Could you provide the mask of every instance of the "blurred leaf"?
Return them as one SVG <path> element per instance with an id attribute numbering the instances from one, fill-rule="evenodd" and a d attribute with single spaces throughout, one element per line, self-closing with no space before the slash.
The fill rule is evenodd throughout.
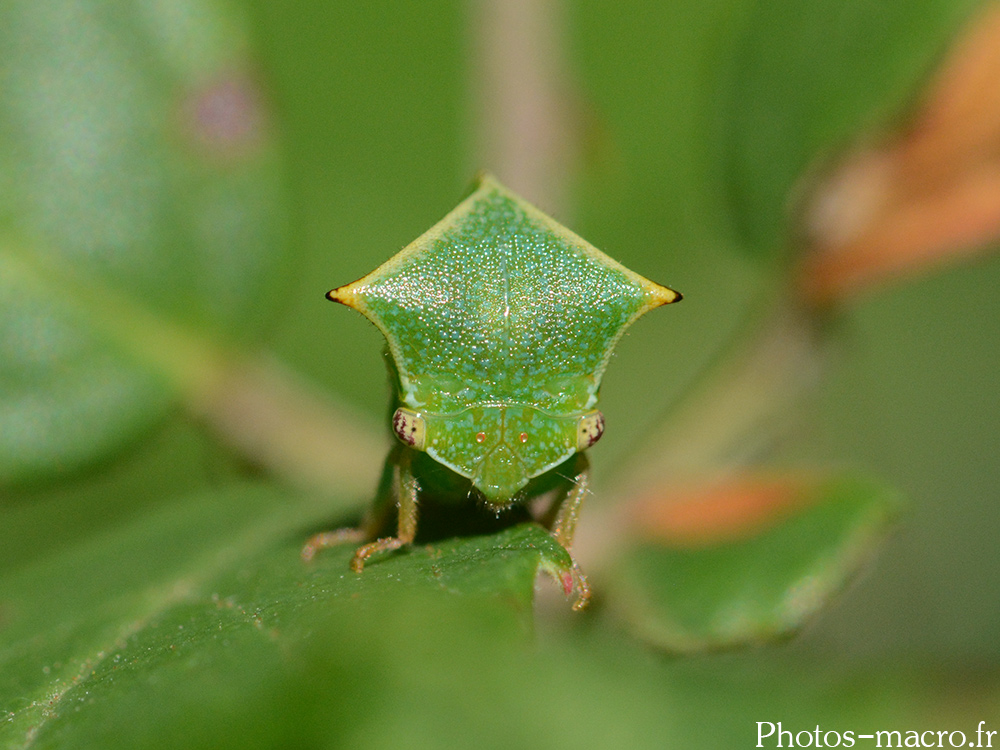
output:
<path id="1" fill-rule="evenodd" d="M 490 537 L 467 538 L 371 559 L 361 576 L 348 570 L 352 545 L 326 550 L 308 565 L 298 555 L 308 529 L 324 516 L 324 507 L 273 491 L 246 487 L 191 497 L 81 544 L 37 561 L 0 579 L 0 717 L 0 747 L 63 747 L 76 746 L 131 747 L 161 738 L 198 737 L 192 728 L 212 729 L 211 738 L 230 728 L 213 711 L 244 712 L 243 700 L 281 700 L 289 681 L 309 670 L 301 650 L 317 628 L 336 632 L 336 642 L 310 646 L 358 668 L 358 674 L 377 674 L 371 660 L 385 661 L 387 654 L 367 648 L 386 620 L 392 632 L 396 608 L 415 607 L 413 616 L 446 627 L 433 616 L 439 607 L 465 601 L 467 625 L 487 632 L 493 644 L 514 640 L 529 626 L 536 574 L 541 567 L 567 569 L 569 555 L 539 526 L 526 523 Z M 131 710 L 128 730 L 107 718 L 126 713 Z M 375 630 L 340 628 L 330 624 L 343 619 Z"/>
<path id="2" fill-rule="evenodd" d="M 987 3 L 950 47 L 905 126 L 877 141 L 858 144 L 818 179 L 803 204 L 802 224 L 809 247 L 802 260 L 798 281 L 807 300 L 824 305 L 903 275 L 929 270 L 985 250 L 1000 238 L 1000 92 L 994 84 L 1000 76 L 1000 4 Z"/>
<path id="3" fill-rule="evenodd" d="M 736 541 L 711 537 L 707 547 L 701 519 L 696 532 L 687 518 L 670 541 L 664 542 L 656 525 L 647 526 L 647 538 L 623 555 L 616 583 L 615 606 L 642 636 L 667 650 L 687 652 L 726 647 L 781 637 L 802 626 L 853 576 L 884 536 L 900 504 L 896 493 L 871 482 L 841 478 L 798 489 L 805 497 L 797 500 L 781 497 L 778 506 L 797 509 L 756 535 Z M 779 487 L 780 494 L 787 495 L 787 488 Z"/>
<path id="4" fill-rule="evenodd" d="M 734 214 L 746 240 L 746 248 L 760 258 L 771 259 L 789 248 L 788 208 L 796 184 L 811 165 L 864 134 L 885 127 L 887 118 L 898 118 L 935 61 L 980 0 L 921 0 L 903 3 L 886 3 L 879 0 L 823 0 L 806 4 L 791 0 L 756 4 L 746 20 L 723 94 L 720 116 L 725 125 L 723 156 Z"/>
<path id="5" fill-rule="evenodd" d="M 160 417 L 171 402 L 164 376 L 137 367 L 134 349 L 158 350 L 163 367 L 186 368 L 185 355 L 142 325 L 147 315 L 208 337 L 246 335 L 259 328 L 279 286 L 274 283 L 280 255 L 275 161 L 262 101 L 254 82 L 239 25 L 227 9 L 207 0 L 177 2 L 94 0 L 12 0 L 0 6 L 0 354 L 0 481 L 20 480 L 67 470 L 121 446 Z M 112 329 L 131 325 L 136 335 L 109 348 L 103 324 Z"/>

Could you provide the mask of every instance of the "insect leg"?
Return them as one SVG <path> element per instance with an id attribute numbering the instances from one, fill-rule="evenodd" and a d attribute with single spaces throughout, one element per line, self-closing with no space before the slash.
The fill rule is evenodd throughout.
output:
<path id="1" fill-rule="evenodd" d="M 396 536 L 380 538 L 361 547 L 356 551 L 351 563 L 351 569 L 358 573 L 362 572 L 366 560 L 374 554 L 381 552 L 394 550 L 412 542 L 416 533 L 418 512 L 417 497 L 420 489 L 419 484 L 412 470 L 412 460 L 413 450 L 404 449 L 399 452 L 399 459 L 396 465 L 394 480 L 398 518 Z"/>
<path id="2" fill-rule="evenodd" d="M 320 550 L 350 542 L 355 543 L 362 541 L 368 537 L 364 529 L 349 527 L 318 533 L 309 538 L 301 550 L 301 558 L 308 563 Z"/>
<path id="3" fill-rule="evenodd" d="M 584 453 L 577 456 L 576 473 L 572 480 L 572 485 L 558 506 L 558 510 L 551 528 L 552 533 L 560 544 L 568 550 L 571 548 L 583 501 L 589 491 L 590 475 L 589 461 Z"/>
<path id="4" fill-rule="evenodd" d="M 572 556 L 572 544 L 584 497 L 589 493 L 590 475 L 589 461 L 584 453 L 580 453 L 577 458 L 576 471 L 572 484 L 560 504 L 550 531 L 554 537 Z M 574 590 L 577 592 L 577 600 L 573 605 L 573 610 L 580 610 L 587 606 L 591 593 L 589 585 L 577 562 L 574 558 L 568 580 L 561 581 L 567 594 Z"/>
<path id="5" fill-rule="evenodd" d="M 374 504 L 365 514 L 359 527 L 349 527 L 318 533 L 309 538 L 301 550 L 302 560 L 309 562 L 321 550 L 347 543 L 357 544 L 375 538 L 388 519 L 387 515 L 390 507 L 389 496 L 393 493 L 399 461 L 397 451 L 393 450 L 387 457 Z"/>

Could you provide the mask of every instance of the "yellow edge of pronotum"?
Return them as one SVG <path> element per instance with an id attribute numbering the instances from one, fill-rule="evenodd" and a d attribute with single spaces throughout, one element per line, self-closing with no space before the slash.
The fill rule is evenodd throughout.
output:
<path id="1" fill-rule="evenodd" d="M 683 299 L 683 295 L 676 291 L 667 287 L 657 284 L 654 282 L 649 282 L 650 286 L 646 288 L 650 294 L 650 307 L 653 308 L 672 303 L 677 302 Z"/>
<path id="2" fill-rule="evenodd" d="M 357 288 L 360 282 L 354 282 L 332 290 L 325 295 L 329 300 L 343 304 L 356 310 L 364 314 L 361 297 L 358 293 Z"/>

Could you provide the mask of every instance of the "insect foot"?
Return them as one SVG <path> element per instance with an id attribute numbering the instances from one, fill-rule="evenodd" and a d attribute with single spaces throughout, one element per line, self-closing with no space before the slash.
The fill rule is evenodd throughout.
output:
<path id="1" fill-rule="evenodd" d="M 332 531 L 319 533 L 309 538 L 303 547 L 300 554 L 303 561 L 311 561 L 320 550 L 348 543 L 357 543 L 363 541 L 368 536 L 364 530 L 355 528 L 343 528 Z"/>
<path id="2" fill-rule="evenodd" d="M 591 596 L 591 590 L 586 578 L 580 569 L 578 564 L 574 560 L 571 570 L 568 574 L 564 574 L 564 579 L 562 583 L 565 593 L 568 597 L 575 591 L 578 597 L 571 608 L 575 611 L 580 611 L 588 606 Z"/>
<path id="3" fill-rule="evenodd" d="M 385 537 L 364 545 L 357 549 L 351 561 L 350 566 L 351 570 L 356 573 L 361 573 L 368 558 L 378 553 L 392 551 L 398 549 L 411 542 L 413 540 L 405 540 L 398 537 Z"/>
<path id="4" fill-rule="evenodd" d="M 576 596 L 572 607 L 573 611 L 581 611 L 587 607 L 591 598 L 591 589 L 585 576 L 576 562 L 566 549 L 569 561 L 563 555 L 562 559 L 557 559 L 543 555 L 539 569 L 555 580 L 567 598 Z"/>

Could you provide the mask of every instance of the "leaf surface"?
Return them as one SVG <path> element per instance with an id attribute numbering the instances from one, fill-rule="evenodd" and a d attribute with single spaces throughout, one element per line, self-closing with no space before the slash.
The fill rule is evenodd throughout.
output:
<path id="1" fill-rule="evenodd" d="M 805 490 L 797 510 L 753 535 L 736 541 L 729 539 L 707 544 L 681 544 L 642 540 L 622 556 L 614 589 L 615 606 L 640 635 L 667 650 L 682 652 L 701 651 L 770 640 L 792 634 L 836 595 L 866 562 L 891 525 L 900 505 L 896 493 L 870 481 L 849 478 L 829 479 Z"/>
<path id="2" fill-rule="evenodd" d="M 566 570 L 570 558 L 546 531 L 533 524 L 520 525 L 490 537 L 463 538 L 371 559 L 361 575 L 348 570 L 353 545 L 326 550 L 307 565 L 298 554 L 308 531 L 324 517 L 324 507 L 270 489 L 241 487 L 180 500 L 140 519 L 8 573 L 0 584 L 0 747 L 127 747 L 173 736 L 179 745 L 200 735 L 178 718 L 211 727 L 215 709 L 241 713 L 243 700 L 261 700 L 272 712 L 290 686 L 308 682 L 311 649 L 352 662 L 351 654 L 361 648 L 360 674 L 374 670 L 366 644 L 384 625 L 391 633 L 406 625 L 407 619 L 451 633 L 448 617 L 455 617 L 503 644 L 528 632 L 536 575 L 540 567 Z M 124 729 L 108 719 L 143 704 Z M 337 633 L 332 643 L 313 641 L 316 632 Z"/>
<path id="3" fill-rule="evenodd" d="M 240 25 L 229 9 L 208 0 L 172 3 L 101 0 L 39 2 L 13 0 L 0 7 L 0 251 L 0 481 L 8 482 L 66 471 L 110 452 L 150 427 L 172 403 L 171 388 L 198 366 L 187 352 L 175 350 L 171 329 L 187 330 L 204 339 L 239 338 L 258 330 L 278 288 L 275 273 L 282 255 L 275 156 L 262 97 L 253 78 Z"/>

